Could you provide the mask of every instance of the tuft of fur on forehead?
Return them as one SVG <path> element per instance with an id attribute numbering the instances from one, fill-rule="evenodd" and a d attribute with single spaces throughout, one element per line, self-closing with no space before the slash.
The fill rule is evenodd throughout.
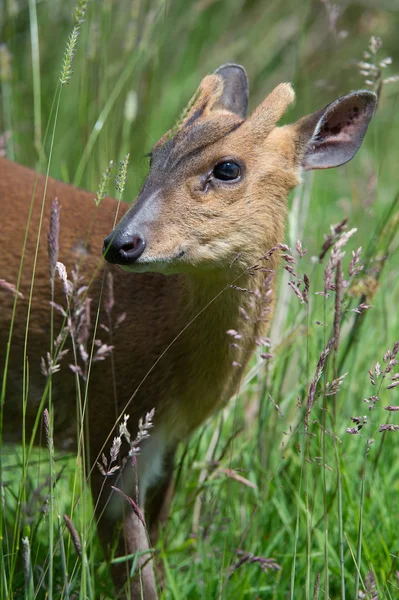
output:
<path id="1" fill-rule="evenodd" d="M 158 142 L 155 147 L 163 146 L 167 141 L 173 138 L 186 127 L 191 124 L 200 117 L 206 117 L 223 94 L 223 79 L 217 75 L 213 74 L 205 77 L 195 93 L 190 100 L 173 128 L 166 132 Z"/>
<path id="2" fill-rule="evenodd" d="M 227 135 L 241 125 L 243 119 L 231 112 L 218 106 L 218 102 L 222 96 L 224 85 L 222 77 L 215 74 L 204 77 L 198 89 L 184 110 L 176 125 L 163 136 L 154 147 L 153 155 L 162 154 L 162 162 L 169 165 L 174 164 L 188 153 L 192 154 L 211 144 L 216 142 Z"/>
<path id="3" fill-rule="evenodd" d="M 179 130 L 183 129 L 187 126 L 192 124 L 197 118 L 208 116 L 223 94 L 224 84 L 223 80 L 220 76 L 213 74 L 205 77 L 184 111 L 179 121 Z"/>

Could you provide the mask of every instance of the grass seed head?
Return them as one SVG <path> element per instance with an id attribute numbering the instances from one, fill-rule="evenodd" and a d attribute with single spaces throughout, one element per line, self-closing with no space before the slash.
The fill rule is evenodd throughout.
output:
<path id="1" fill-rule="evenodd" d="M 76 51 L 79 34 L 79 26 L 75 25 L 71 33 L 70 33 L 65 53 L 62 67 L 60 77 L 60 82 L 62 86 L 69 83 L 72 73 L 72 64 Z"/>

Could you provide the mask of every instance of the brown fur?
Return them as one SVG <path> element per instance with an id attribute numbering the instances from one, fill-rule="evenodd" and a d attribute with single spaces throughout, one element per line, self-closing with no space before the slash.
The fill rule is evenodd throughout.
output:
<path id="1" fill-rule="evenodd" d="M 125 273 L 118 267 L 107 265 L 114 277 L 115 313 L 127 312 L 126 321 L 113 335 L 117 404 L 113 389 L 111 360 L 93 364 L 89 383 L 88 410 L 91 461 L 97 459 L 118 415 L 127 410 L 132 437 L 136 434 L 138 420 L 155 406 L 154 431 L 162 427 L 166 448 L 164 475 L 149 491 L 146 509 L 155 542 L 158 521 L 166 517 L 174 448 L 234 393 L 259 336 L 265 332 L 272 311 L 264 318 L 264 289 L 266 273 L 248 271 L 270 248 L 283 241 L 287 194 L 299 182 L 302 159 L 306 149 L 304 133 L 310 122 L 302 119 L 300 126 L 274 126 L 294 97 L 290 85 L 280 84 L 247 120 L 226 110 L 223 99 L 223 79 L 218 75 L 207 76 L 179 126 L 161 139 L 153 150 L 151 170 L 136 205 L 129 210 L 121 204 L 120 213 L 126 213 L 121 225 L 140 219 L 146 233 L 146 266 L 133 266 L 134 273 Z M 46 380 L 40 372 L 40 359 L 51 346 L 49 302 L 50 296 L 47 239 L 51 198 L 57 197 L 62 206 L 59 256 L 69 273 L 78 261 L 87 282 L 93 277 L 89 292 L 92 314 L 96 314 L 105 264 L 101 256 L 102 242 L 113 226 L 118 203 L 107 197 L 97 209 L 91 194 L 49 178 L 33 290 L 27 349 L 29 364 L 29 390 L 26 426 L 28 435 L 34 423 Z M 21 436 L 23 346 L 33 264 L 45 178 L 40 176 L 35 190 L 35 172 L 1 158 L 0 163 L 0 195 L 3 229 L 0 277 L 16 285 L 31 197 L 34 201 L 19 290 L 25 297 L 18 300 L 11 346 L 4 416 L 5 440 L 17 441 Z M 64 448 L 76 445 L 75 377 L 67 367 L 68 356 L 53 379 L 54 442 Z M 124 506 L 124 524 L 117 551 L 131 553 L 147 548 L 147 535 L 134 513 Z M 231 158 L 242 163 L 242 179 L 234 184 L 209 181 L 205 177 L 219 161 Z M 155 599 L 157 590 L 149 562 L 133 581 L 130 598 Z M 6 348 L 14 297 L 0 288 L 0 349 Z M 112 544 L 112 536 L 118 516 L 106 510 L 97 525 L 106 552 Z M 120 588 L 130 567 L 127 563 L 114 571 L 115 584 Z M 96 499 L 104 479 L 95 468 L 92 477 L 92 492 Z M 242 337 L 237 348 L 232 348 L 228 329 L 238 330 Z M 108 481 L 97 510 L 101 513 L 111 492 Z M 60 283 L 56 290 L 56 302 L 66 305 Z M 55 335 L 63 323 L 56 312 Z M 247 293 L 229 286 L 232 282 L 251 291 Z M 277 253 L 266 265 L 275 270 Z M 101 304 L 99 322 L 107 321 Z M 131 480 L 124 489 L 135 489 Z M 273 305 L 274 285 L 269 303 Z"/>

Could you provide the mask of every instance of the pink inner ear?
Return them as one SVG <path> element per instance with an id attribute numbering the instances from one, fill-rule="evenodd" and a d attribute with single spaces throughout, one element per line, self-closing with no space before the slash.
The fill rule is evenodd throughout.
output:
<path id="1" fill-rule="evenodd" d="M 326 107 L 318 121 L 313 134 L 309 139 L 302 163 L 303 169 L 321 169 L 334 167 L 344 164 L 353 158 L 361 144 L 374 110 L 376 102 L 376 96 L 372 92 L 361 91 L 352 93 L 337 100 Z"/>
<path id="2" fill-rule="evenodd" d="M 320 130 L 316 133 L 315 140 L 319 143 L 326 141 L 330 143 L 343 143 L 350 142 L 357 133 L 360 122 L 365 119 L 359 106 L 360 103 L 358 98 L 348 100 L 343 106 L 324 121 L 323 118 Z"/>

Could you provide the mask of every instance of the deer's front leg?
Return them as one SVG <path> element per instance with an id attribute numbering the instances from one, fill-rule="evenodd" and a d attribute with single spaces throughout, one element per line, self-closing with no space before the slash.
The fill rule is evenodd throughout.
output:
<path id="1" fill-rule="evenodd" d="M 149 536 L 146 528 L 130 507 L 125 512 L 123 523 L 123 536 L 128 554 L 135 554 L 137 557 L 136 567 L 132 579 L 128 579 L 125 588 L 127 597 L 133 600 L 155 600 L 158 598 L 155 579 L 154 568 L 154 563 L 149 542 Z M 114 581 L 118 582 L 117 574 L 113 575 Z M 132 561 L 129 561 L 128 565 L 132 565 Z"/>
<path id="2" fill-rule="evenodd" d="M 116 590 L 122 594 L 118 597 L 134 600 L 154 600 L 158 598 L 153 566 L 153 562 L 148 533 L 144 522 L 144 510 L 136 505 L 134 510 L 129 502 L 129 498 L 135 502 L 136 477 L 131 465 L 127 465 L 123 473 L 106 481 L 104 486 L 104 478 L 101 474 L 94 471 L 91 482 L 93 498 L 96 507 L 97 529 L 105 553 L 107 558 L 129 556 L 133 557 L 122 562 L 112 565 L 112 576 Z M 126 493 L 126 498 L 112 489 L 111 484 Z M 134 563 L 136 568 L 131 578 L 131 571 Z M 140 513 L 140 518 L 134 511 L 138 509 Z"/>

